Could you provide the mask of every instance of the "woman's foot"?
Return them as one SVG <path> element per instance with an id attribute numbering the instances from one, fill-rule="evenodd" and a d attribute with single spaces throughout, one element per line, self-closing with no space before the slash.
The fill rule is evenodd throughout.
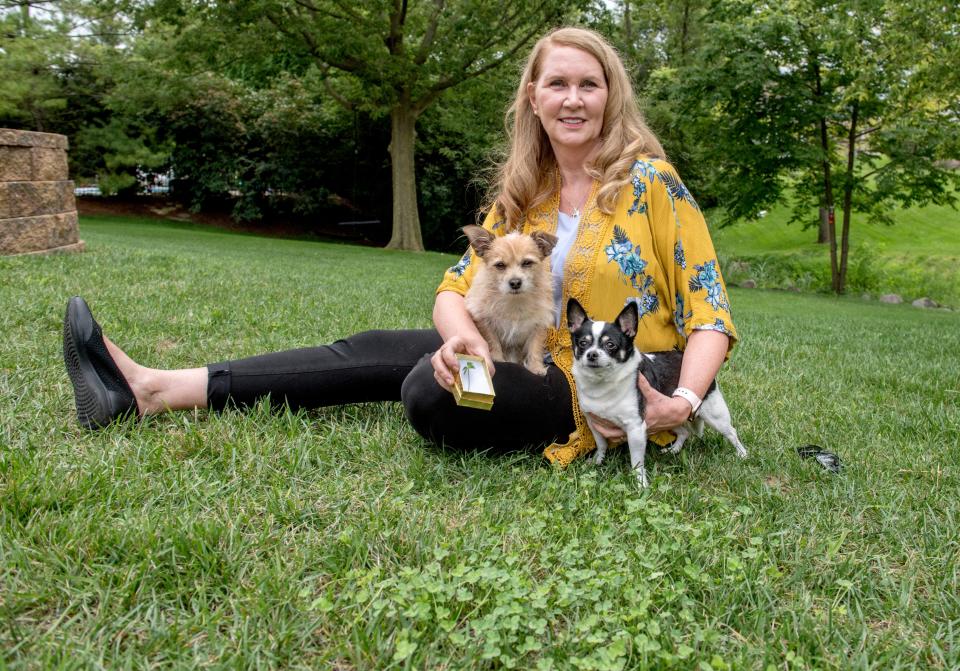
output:
<path id="1" fill-rule="evenodd" d="M 138 412 L 138 406 L 133 391 L 108 351 L 101 329 L 93 317 L 85 301 L 79 297 L 74 297 L 69 300 L 64 321 L 63 350 L 65 365 L 73 387 L 78 422 L 87 429 L 95 429 L 105 426 L 120 418 Z"/>
<path id="2" fill-rule="evenodd" d="M 64 326 L 64 359 L 75 393 L 78 421 L 84 426 L 92 429 L 104 426 L 119 418 L 135 412 L 141 416 L 176 410 L 206 408 L 208 375 L 207 367 L 168 370 L 148 368 L 137 363 L 111 341 L 105 337 L 82 298 L 76 297 L 69 301 Z"/>

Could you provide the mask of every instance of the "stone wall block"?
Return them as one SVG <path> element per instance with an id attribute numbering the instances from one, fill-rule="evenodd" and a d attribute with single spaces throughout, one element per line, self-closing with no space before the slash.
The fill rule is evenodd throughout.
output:
<path id="1" fill-rule="evenodd" d="M 47 214 L 57 214 L 76 210 L 73 181 L 48 181 L 46 182 L 0 182 L 0 220 L 36 216 Z"/>
<path id="2" fill-rule="evenodd" d="M 65 247 L 79 243 L 77 213 L 75 212 L 8 219 L 4 221 L 0 227 L 0 255 L 8 255 L 37 250 L 49 250 Z"/>
<path id="3" fill-rule="evenodd" d="M 59 149 L 40 147 L 33 147 L 32 152 L 32 159 L 33 167 L 31 181 L 51 181 L 64 180 L 68 174 L 67 153 Z"/>
<path id="4" fill-rule="evenodd" d="M 30 147 L 18 146 L 6 146 L 0 145 L 0 182 L 13 181 L 32 181 L 34 172 L 33 165 L 33 152 Z"/>
<path id="5" fill-rule="evenodd" d="M 68 180 L 67 138 L 62 135 L 0 128 L 0 255 L 25 254 L 37 254 L 65 251 L 81 251 L 85 245 L 79 240 L 78 223 L 73 182 Z"/>
<path id="6" fill-rule="evenodd" d="M 11 129 L 0 128 L 0 145 L 11 146 L 44 147 L 58 149 L 65 151 L 68 149 L 68 142 L 67 137 L 63 135 Z"/>

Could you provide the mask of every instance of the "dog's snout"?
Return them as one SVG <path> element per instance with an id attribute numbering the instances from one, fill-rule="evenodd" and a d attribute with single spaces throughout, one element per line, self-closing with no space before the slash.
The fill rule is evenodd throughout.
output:
<path id="1" fill-rule="evenodd" d="M 517 290 L 521 288 L 522 284 L 522 280 L 518 278 L 513 278 L 509 280 L 509 287 L 513 290 Z"/>
<path id="2" fill-rule="evenodd" d="M 596 362 L 598 358 L 598 352 L 595 350 L 591 350 L 586 353 L 586 359 L 590 362 Z"/>

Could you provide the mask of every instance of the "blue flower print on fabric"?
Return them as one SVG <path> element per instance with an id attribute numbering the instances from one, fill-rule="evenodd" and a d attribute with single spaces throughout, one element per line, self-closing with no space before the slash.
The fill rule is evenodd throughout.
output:
<path id="1" fill-rule="evenodd" d="M 685 270 L 687 266 L 686 265 L 685 255 L 681 240 L 677 240 L 674 251 L 674 258 L 675 262 L 681 269 Z"/>
<path id="2" fill-rule="evenodd" d="M 634 200 L 632 205 L 628 210 L 628 215 L 636 214 L 637 213 L 642 214 L 646 213 L 647 205 L 640 202 L 646 191 L 646 185 L 639 174 L 635 173 L 632 176 L 632 180 Z"/>
<path id="3" fill-rule="evenodd" d="M 660 172 L 659 175 L 662 182 L 666 187 L 672 198 L 676 200 L 683 200 L 687 202 L 694 208 L 698 210 L 700 209 L 697 203 L 689 191 L 678 176 L 672 173 L 666 172 Z"/>
<path id="4" fill-rule="evenodd" d="M 631 302 L 637 304 L 639 318 L 643 317 L 647 314 L 656 312 L 659 308 L 659 298 L 655 292 L 649 291 L 638 297 L 630 297 L 625 301 L 625 305 Z M 648 278 L 651 285 L 653 281 L 652 278 Z"/>
<path id="5" fill-rule="evenodd" d="M 699 211 L 699 206 L 678 175 L 670 172 L 659 171 L 652 163 L 638 159 L 631 168 L 631 181 L 633 185 L 634 201 L 627 214 L 646 213 L 648 205 L 640 202 L 646 192 L 646 185 L 642 178 L 646 178 L 652 183 L 659 179 L 665 187 L 675 209 L 675 200 L 681 200 L 685 201 Z"/>
<path id="6" fill-rule="evenodd" d="M 708 324 L 695 327 L 696 330 L 706 330 L 722 332 L 730 336 L 733 336 L 733 332 L 723 319 L 719 318 L 716 318 L 713 324 Z"/>
<path id="7" fill-rule="evenodd" d="M 621 276 L 641 295 L 631 299 L 637 304 L 640 318 L 648 313 L 655 312 L 659 307 L 659 299 L 653 287 L 654 279 L 645 273 L 647 262 L 640 257 L 640 246 L 632 243 L 623 229 L 619 226 L 614 226 L 614 238 L 605 249 L 609 262 L 617 263 Z"/>
<path id="8" fill-rule="evenodd" d="M 642 178 L 647 178 L 652 182 L 657 174 L 657 168 L 650 163 L 638 160 L 631 166 L 631 180 L 633 187 L 634 202 L 628 211 L 628 215 L 637 214 L 645 214 L 647 210 L 647 204 L 641 201 L 646 192 L 646 185 Z"/>
<path id="9" fill-rule="evenodd" d="M 724 310 L 729 312 L 729 303 L 719 279 L 716 260 L 711 260 L 702 265 L 697 264 L 693 265 L 697 273 L 689 279 L 689 288 L 691 292 L 706 291 L 706 300 L 715 310 Z"/>
<path id="10" fill-rule="evenodd" d="M 462 276 L 470 264 L 471 260 L 470 258 L 471 254 L 470 250 L 468 249 L 459 262 L 455 265 L 451 267 L 448 271 L 454 274 L 458 278 Z"/>
<path id="11" fill-rule="evenodd" d="M 686 337 L 686 331 L 685 329 L 687 321 L 693 317 L 692 310 L 687 310 L 685 304 L 684 295 L 677 291 L 676 296 L 676 304 L 674 314 L 674 321 L 676 329 L 681 336 Z"/>

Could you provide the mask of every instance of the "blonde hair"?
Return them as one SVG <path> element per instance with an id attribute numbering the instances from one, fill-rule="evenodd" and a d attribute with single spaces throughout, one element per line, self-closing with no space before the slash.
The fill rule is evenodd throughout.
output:
<path id="1" fill-rule="evenodd" d="M 556 187 L 556 160 L 548 137 L 530 104 L 527 90 L 528 84 L 537 81 L 547 50 L 555 46 L 573 47 L 592 55 L 602 65 L 608 92 L 600 138 L 600 148 L 592 164 L 584 166 L 590 176 L 601 183 L 597 198 L 598 207 L 606 213 L 612 212 L 618 192 L 629 180 L 629 171 L 638 153 L 657 158 L 664 158 L 662 146 L 645 122 L 634 96 L 631 84 L 622 61 L 614 49 L 600 34 L 588 29 L 569 27 L 553 30 L 538 41 L 529 55 L 518 86 L 515 99 L 504 117 L 509 147 L 508 154 L 498 167 L 485 209 L 496 208 L 498 216 L 506 221 L 507 230 L 519 230 L 527 210 L 549 198 Z"/>

